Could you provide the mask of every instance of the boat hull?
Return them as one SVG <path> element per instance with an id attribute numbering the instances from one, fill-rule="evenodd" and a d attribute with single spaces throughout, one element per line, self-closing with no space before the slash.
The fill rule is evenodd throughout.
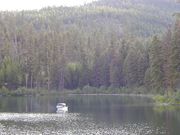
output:
<path id="1" fill-rule="evenodd" d="M 65 107 L 58 107 L 57 105 L 56 109 L 57 107 L 57 112 L 61 112 L 62 111 L 67 112 L 68 111 L 68 107 L 67 106 Z"/>

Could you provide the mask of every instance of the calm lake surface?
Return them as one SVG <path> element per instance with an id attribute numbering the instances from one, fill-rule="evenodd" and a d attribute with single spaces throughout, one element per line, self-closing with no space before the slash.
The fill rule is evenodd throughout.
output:
<path id="1" fill-rule="evenodd" d="M 25 134 L 32 135 L 41 135 L 39 134 L 48 135 L 106 135 L 180 135 L 180 109 L 173 107 L 154 106 L 152 101 L 150 98 L 139 96 L 115 95 L 69 95 L 67 96 L 47 97 L 43 96 L 29 97 L 0 97 L 0 134 L 6 135 L 7 134 L 11 135 L 14 134 L 21 135 Z M 59 102 L 65 102 L 69 107 L 68 113 L 56 114 L 56 104 Z"/>

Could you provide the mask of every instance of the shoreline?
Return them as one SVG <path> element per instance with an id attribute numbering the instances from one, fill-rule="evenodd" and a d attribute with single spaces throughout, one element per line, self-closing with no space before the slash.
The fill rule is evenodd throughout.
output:
<path id="1" fill-rule="evenodd" d="M 144 97 L 150 97 L 148 98 L 155 96 L 151 94 L 128 94 L 124 93 L 120 94 L 112 94 L 108 93 L 110 94 L 99 93 L 95 94 L 97 93 L 93 94 L 86 93 L 88 94 L 84 93 L 82 94 L 78 94 L 74 93 L 76 94 L 67 94 L 70 95 L 83 95 L 87 96 L 85 95 L 90 96 L 102 96 L 100 95 L 105 96 L 107 95 L 108 97 L 108 95 L 113 96 L 131 96 Z"/>
<path id="2" fill-rule="evenodd" d="M 97 89 L 99 88 L 92 90 L 94 89 L 89 88 L 85 90 L 82 89 L 68 90 L 67 89 L 59 91 L 55 90 L 49 90 L 41 88 L 42 89 L 29 89 L 22 87 L 23 88 L 19 88 L 16 90 L 1 89 L 0 93 L 0 97 L 16 97 L 35 96 L 53 96 L 58 95 L 56 96 L 69 95 L 88 96 L 127 96 L 142 97 L 151 98 L 154 102 L 156 105 L 161 106 L 177 105 L 178 107 L 180 104 L 180 92 L 173 93 L 171 96 L 161 95 L 157 93 L 149 93 L 144 89 L 145 90 L 138 88 L 129 88 L 111 89 Z M 141 91 L 138 90 L 140 89 Z"/>

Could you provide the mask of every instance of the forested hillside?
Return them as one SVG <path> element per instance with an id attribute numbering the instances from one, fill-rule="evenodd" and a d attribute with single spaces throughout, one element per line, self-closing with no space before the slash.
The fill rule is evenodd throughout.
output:
<path id="1" fill-rule="evenodd" d="M 120 87 L 139 87 L 143 86 L 150 90 L 158 91 L 161 89 L 166 89 L 174 91 L 179 81 L 180 67 L 180 22 L 177 15 L 172 15 L 180 10 L 180 6 L 169 0 L 138 0 L 100 0 L 100 1 L 85 5 L 81 7 L 52 7 L 42 9 L 38 11 L 4 12 L 0 12 L 0 86 L 10 89 L 15 89 L 19 87 L 35 88 L 58 89 L 57 90 L 82 88 L 86 86 L 119 88 Z"/>
<path id="2" fill-rule="evenodd" d="M 127 34 L 135 35 L 139 35 L 141 37 L 147 37 L 157 33 L 164 32 L 165 29 L 173 23 L 173 19 L 172 17 L 173 13 L 175 13 L 180 10 L 180 6 L 173 0 L 102 0 L 94 2 L 91 6 L 93 7 L 94 5 L 99 8 L 109 9 L 110 11 L 114 10 L 114 12 L 111 18 L 108 12 L 108 10 L 106 10 L 106 14 L 108 17 L 108 21 L 114 21 L 110 20 L 114 17 L 118 22 L 118 24 L 122 24 L 122 25 L 124 32 L 130 31 L 131 32 Z M 100 16 L 98 17 L 102 17 L 104 16 Z"/>

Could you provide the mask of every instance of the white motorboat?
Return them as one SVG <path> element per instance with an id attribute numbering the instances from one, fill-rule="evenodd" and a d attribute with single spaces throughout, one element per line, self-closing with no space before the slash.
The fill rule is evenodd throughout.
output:
<path id="1" fill-rule="evenodd" d="M 68 106 L 66 106 L 66 103 L 59 103 L 56 105 L 57 111 L 55 112 L 67 112 L 68 110 Z"/>

